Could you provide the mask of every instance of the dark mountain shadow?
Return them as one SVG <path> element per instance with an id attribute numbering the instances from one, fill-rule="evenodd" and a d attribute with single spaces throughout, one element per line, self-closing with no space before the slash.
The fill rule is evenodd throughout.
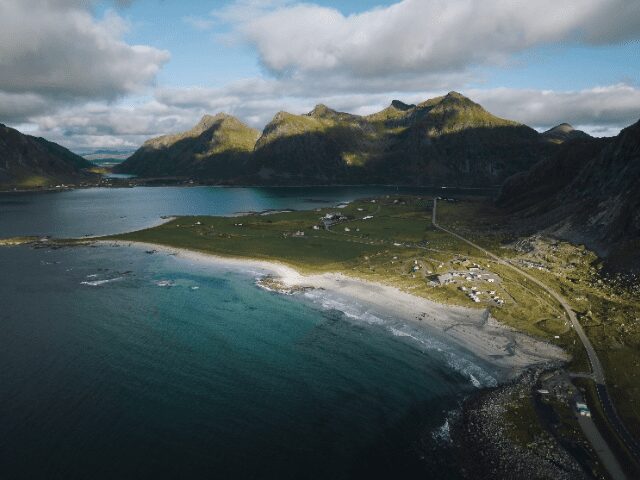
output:
<path id="1" fill-rule="evenodd" d="M 403 179 L 411 184 L 422 185 L 483 186 L 498 185 L 513 174 L 527 169 L 541 159 L 549 157 L 556 147 L 541 142 L 538 133 L 529 128 L 521 126 L 469 128 L 461 131 L 430 137 L 416 129 L 408 129 L 392 141 L 387 143 L 385 151 L 366 166 L 376 178 L 387 178 L 393 182 Z"/>
<path id="2" fill-rule="evenodd" d="M 322 132 L 312 132 L 279 138 L 255 150 L 255 157 L 252 161 L 254 174 L 251 178 L 251 182 L 293 184 L 361 183 L 395 184 L 428 186 L 444 184 L 455 186 L 492 186 L 501 184 L 503 180 L 515 173 L 528 169 L 542 158 L 547 158 L 558 147 L 541 141 L 539 134 L 528 127 L 518 126 L 470 128 L 432 138 L 414 128 L 407 128 L 401 133 L 390 135 L 380 135 L 372 142 L 367 132 L 360 129 L 337 126 Z M 349 164 L 344 160 L 351 155 L 363 159 L 361 164 Z"/>
<path id="3" fill-rule="evenodd" d="M 260 183 L 273 184 L 305 184 L 366 183 L 366 170 L 360 167 L 349 165 L 345 160 L 345 154 L 354 151 L 362 140 L 360 132 L 352 128 L 341 126 L 335 126 L 320 132 L 310 132 L 278 138 L 256 148 L 250 167 L 252 174 L 250 178 Z"/>
<path id="4" fill-rule="evenodd" d="M 534 165 L 529 171 L 515 175 L 507 179 L 497 200 L 498 204 L 513 214 L 514 223 L 525 225 L 530 229 L 543 230 L 551 235 L 577 243 L 583 243 L 607 259 L 609 266 L 617 270 L 640 270 L 640 122 L 621 131 L 617 137 L 600 139 L 582 139 L 566 142 L 555 155 Z"/>

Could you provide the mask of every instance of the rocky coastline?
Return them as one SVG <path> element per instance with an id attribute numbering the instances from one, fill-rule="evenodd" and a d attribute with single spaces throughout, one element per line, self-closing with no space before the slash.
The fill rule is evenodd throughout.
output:
<path id="1" fill-rule="evenodd" d="M 552 431 L 537 425 L 531 439 L 526 442 L 521 438 L 514 438 L 514 423 L 512 406 L 516 403 L 528 400 L 533 401 L 540 378 L 548 369 L 531 368 L 525 371 L 517 379 L 494 388 L 488 388 L 471 397 L 464 403 L 461 414 L 451 428 L 452 443 L 458 446 L 466 478 L 476 480 L 540 479 L 571 480 L 600 478 L 592 473 L 590 465 L 575 458 Z M 536 422 L 535 418 L 528 418 L 527 422 Z"/>

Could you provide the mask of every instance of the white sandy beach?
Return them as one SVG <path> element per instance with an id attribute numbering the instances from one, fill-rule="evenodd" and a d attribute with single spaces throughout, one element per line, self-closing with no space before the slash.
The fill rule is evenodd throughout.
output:
<path id="1" fill-rule="evenodd" d="M 252 259 L 230 258 L 148 243 L 123 241 L 97 241 L 96 244 L 134 247 L 146 250 L 154 250 L 179 257 L 198 264 L 206 264 L 236 270 L 259 271 L 271 275 L 287 287 L 307 287 L 332 292 L 366 306 L 370 311 L 397 318 L 403 321 L 412 322 L 431 332 L 437 339 L 452 343 L 491 365 L 501 372 L 501 377 L 508 379 L 517 376 L 524 368 L 567 360 L 567 354 L 559 347 L 535 339 L 500 323 L 483 310 L 440 304 L 402 291 L 393 287 L 350 277 L 339 273 L 328 273 L 316 275 L 303 275 L 292 268 L 279 263 Z"/>

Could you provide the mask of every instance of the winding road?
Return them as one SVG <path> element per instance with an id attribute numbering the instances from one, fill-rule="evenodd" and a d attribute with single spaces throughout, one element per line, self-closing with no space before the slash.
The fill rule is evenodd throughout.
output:
<path id="1" fill-rule="evenodd" d="M 439 225 L 437 221 L 437 199 L 433 199 L 432 223 L 434 227 L 454 237 L 479 250 L 494 261 L 515 271 L 541 288 L 558 302 L 567 314 L 572 326 L 583 345 L 587 353 L 592 372 L 590 376 L 596 384 L 597 395 L 606 419 L 620 441 L 630 453 L 637 466 L 640 465 L 640 447 L 621 420 L 616 411 L 606 385 L 604 370 L 593 346 L 579 322 L 575 313 L 565 299 L 553 289 L 547 285 L 510 262 L 494 254 L 475 243 L 448 229 Z"/>

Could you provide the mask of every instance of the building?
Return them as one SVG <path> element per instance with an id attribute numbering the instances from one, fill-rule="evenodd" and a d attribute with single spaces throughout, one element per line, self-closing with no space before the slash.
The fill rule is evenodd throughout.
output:
<path id="1" fill-rule="evenodd" d="M 586 404 L 587 403 L 580 402 L 576 402 L 576 408 L 580 416 L 591 417 L 591 413 L 589 409 Z"/>

